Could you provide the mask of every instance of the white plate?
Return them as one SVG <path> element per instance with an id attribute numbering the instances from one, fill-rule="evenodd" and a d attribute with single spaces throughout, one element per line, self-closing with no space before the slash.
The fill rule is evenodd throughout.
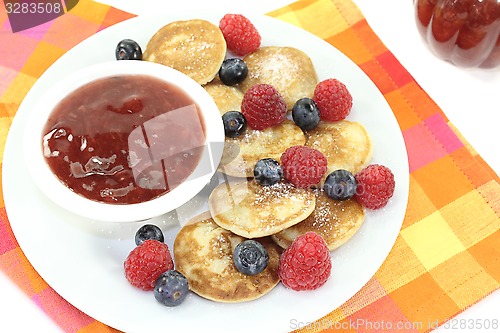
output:
<path id="1" fill-rule="evenodd" d="M 163 332 L 175 328 L 199 329 L 205 331 L 245 331 L 285 332 L 301 327 L 327 314 L 345 302 L 365 285 L 384 261 L 393 245 L 401 227 L 406 208 L 409 184 L 408 162 L 405 146 L 398 124 L 387 102 L 373 83 L 350 59 L 324 41 L 299 28 L 268 17 L 248 16 L 262 34 L 262 45 L 292 46 L 302 50 L 310 56 L 317 70 L 320 80 L 334 77 L 344 82 L 353 95 L 354 105 L 348 119 L 361 122 L 371 135 L 374 146 L 373 162 L 389 166 L 395 174 L 396 186 L 394 197 L 385 209 L 367 214 L 365 223 L 351 241 L 332 253 L 333 268 L 331 277 L 324 287 L 312 292 L 294 292 L 279 285 L 269 294 L 255 301 L 237 304 L 224 304 L 207 301 L 191 293 L 180 307 L 168 308 L 156 302 L 152 293 L 139 290 L 128 284 L 123 274 L 123 261 L 135 245 L 133 237 L 139 224 L 104 224 L 80 218 L 61 210 L 39 192 L 29 177 L 19 146 L 26 123 L 32 112 L 36 112 L 36 102 L 47 88 L 63 76 L 84 66 L 113 59 L 115 46 L 123 38 L 133 38 L 144 47 L 156 30 L 170 21 L 193 18 L 204 18 L 217 23 L 224 13 L 171 13 L 153 17 L 137 17 L 104 30 L 87 39 L 65 54 L 43 74 L 23 101 L 12 124 L 4 152 L 3 171 L 3 191 L 8 215 L 14 233 L 27 258 L 38 272 L 54 290 L 76 307 L 99 321 L 125 332 Z M 201 193 L 198 197 L 175 212 L 154 220 L 165 230 L 166 242 L 171 247 L 179 225 L 191 216 L 206 209 L 206 193 Z"/>

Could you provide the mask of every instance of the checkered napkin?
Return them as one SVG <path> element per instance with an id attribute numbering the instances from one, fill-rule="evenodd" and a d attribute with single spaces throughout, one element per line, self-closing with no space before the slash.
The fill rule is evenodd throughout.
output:
<path id="1" fill-rule="evenodd" d="M 498 177 L 450 123 L 444 114 L 373 32 L 357 7 L 348 0 L 302 0 L 268 14 L 296 25 L 322 38 L 339 49 L 354 61 L 375 83 L 390 105 L 398 121 L 406 143 L 410 168 L 410 191 L 408 207 L 402 229 L 390 254 L 376 274 L 355 296 L 323 318 L 300 329 L 303 333 L 327 330 L 350 332 L 426 332 L 456 315 L 500 287 L 500 186 Z M 0 9 L 0 45 L 10 47 L 0 58 L 0 156 L 3 156 L 3 149 L 9 126 L 23 98 L 39 76 L 62 54 L 80 41 L 102 29 L 133 16 L 108 6 L 88 1 L 81 1 L 70 12 L 50 22 L 23 32 L 12 33 L 5 12 Z M 0 268 L 46 313 L 66 332 L 114 332 L 117 331 L 89 317 L 68 303 L 53 291 L 34 270 L 23 254 L 10 228 L 2 197 L 0 197 Z"/>

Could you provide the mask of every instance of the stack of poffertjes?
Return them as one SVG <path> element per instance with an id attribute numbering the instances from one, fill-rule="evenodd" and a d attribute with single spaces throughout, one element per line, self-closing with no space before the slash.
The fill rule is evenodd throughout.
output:
<path id="1" fill-rule="evenodd" d="M 209 211 L 190 220 L 179 232 L 175 239 L 173 252 L 176 269 L 186 276 L 191 290 L 202 297 L 219 302 L 241 302 L 256 299 L 266 294 L 279 283 L 278 270 L 280 254 L 289 246 L 298 235 L 313 231 L 322 236 L 330 250 L 334 250 L 349 240 L 361 226 L 365 218 L 364 208 L 356 200 L 336 201 L 327 196 L 322 189 L 299 189 L 284 180 L 272 186 L 262 186 L 252 179 L 254 166 L 261 158 L 273 158 L 279 161 L 282 153 L 291 146 L 306 145 L 321 151 L 328 160 L 328 173 L 338 169 L 345 169 L 355 174 L 370 162 L 372 151 L 372 144 L 368 133 L 360 123 L 344 120 L 333 122 L 320 121 L 319 125 L 306 133 L 291 120 L 286 120 L 280 124 L 264 130 L 257 130 L 247 127 L 245 133 L 236 138 L 226 138 L 224 153 L 218 171 L 227 176 L 225 182 L 218 185 L 210 195 L 208 201 Z M 228 55 L 223 35 L 217 26 L 205 20 L 195 19 L 171 23 L 161 28 L 150 40 L 146 48 L 143 59 L 172 67 L 186 74 L 202 85 L 213 98 L 220 111 L 221 115 L 228 111 L 239 111 L 245 91 L 255 84 L 264 83 L 272 85 L 281 93 L 290 112 L 296 100 L 305 97 L 312 98 L 318 78 L 311 59 L 302 51 L 292 47 L 264 46 L 243 58 L 248 68 L 248 76 L 243 82 L 235 86 L 224 85 L 218 78 L 217 74 L 223 61 Z M 243 275 L 233 265 L 233 249 L 245 239 L 255 239 L 261 242 L 269 253 L 269 264 L 263 272 L 253 276 Z"/>

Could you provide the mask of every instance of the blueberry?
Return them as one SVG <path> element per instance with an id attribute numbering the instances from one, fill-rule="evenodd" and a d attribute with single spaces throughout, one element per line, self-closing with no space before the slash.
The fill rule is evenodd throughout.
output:
<path id="1" fill-rule="evenodd" d="M 296 125 L 300 127 L 302 130 L 307 131 L 312 129 L 317 126 L 320 120 L 320 115 L 319 110 L 316 104 L 312 99 L 308 98 L 302 98 L 297 100 L 292 109 L 292 118 Z"/>
<path id="2" fill-rule="evenodd" d="M 242 59 L 236 58 L 229 58 L 224 60 L 219 71 L 219 77 L 222 82 L 226 85 L 231 86 L 240 83 L 247 77 L 248 73 L 248 68 L 246 64 Z"/>
<path id="3" fill-rule="evenodd" d="M 188 281 L 183 274 L 176 270 L 168 270 L 159 276 L 155 283 L 154 294 L 155 299 L 160 303 L 164 305 L 172 307 L 181 304 L 187 296 L 189 290 Z"/>
<path id="4" fill-rule="evenodd" d="M 273 185 L 279 182 L 283 177 L 283 171 L 281 166 L 277 160 L 270 158 L 265 158 L 260 160 L 255 164 L 254 169 L 254 179 L 260 184 L 266 186 Z"/>
<path id="5" fill-rule="evenodd" d="M 142 52 L 141 48 L 138 43 L 133 40 L 129 39 L 125 39 L 120 41 L 117 46 L 115 51 L 115 55 L 117 60 L 142 60 Z"/>
<path id="6" fill-rule="evenodd" d="M 263 271 L 267 266 L 269 262 L 269 256 L 266 249 L 264 248 L 262 244 L 254 240 L 245 240 L 236 246 L 233 254 L 234 264 L 238 271 L 246 275 L 255 275 Z"/>
<path id="7" fill-rule="evenodd" d="M 222 115 L 223 124 L 224 126 L 225 136 L 232 138 L 240 136 L 246 129 L 247 125 L 246 119 L 242 113 L 238 111 L 228 111 Z"/>
<path id="8" fill-rule="evenodd" d="M 352 173 L 346 170 L 340 169 L 334 171 L 328 175 L 323 186 L 324 190 L 329 197 L 335 200 L 348 200 L 356 193 L 357 183 Z"/>
<path id="9" fill-rule="evenodd" d="M 138 229 L 135 235 L 135 242 L 137 246 L 141 244 L 145 241 L 151 239 L 157 240 L 161 242 L 164 242 L 164 236 L 160 228 L 154 225 L 149 224 L 145 224 L 147 225 L 144 225 Z"/>

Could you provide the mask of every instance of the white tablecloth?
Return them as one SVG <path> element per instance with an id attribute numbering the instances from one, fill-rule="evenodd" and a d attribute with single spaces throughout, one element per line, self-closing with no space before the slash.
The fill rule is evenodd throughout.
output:
<path id="1" fill-rule="evenodd" d="M 377 35 L 422 87 L 441 108 L 450 120 L 462 133 L 469 142 L 494 170 L 500 175 L 500 156 L 498 146 L 500 139 L 499 121 L 500 105 L 498 96 L 500 92 L 500 68 L 493 71 L 459 69 L 434 57 L 425 46 L 416 30 L 412 0 L 354 0 Z M 288 0 L 255 0 L 251 1 L 225 0 L 186 0 L 178 1 L 138 0 L 101 0 L 100 2 L 109 4 L 134 14 L 159 13 L 163 11 L 202 10 L 218 9 L 228 12 L 254 13 L 263 14 L 292 2 Z M 5 332 L 63 332 L 54 323 L 0 271 L 0 320 Z M 457 319 L 500 319 L 500 290 L 493 294 L 459 315 Z M 434 332 L 459 332 L 456 330 L 440 328 Z M 472 332 L 483 332 L 477 329 Z"/>

